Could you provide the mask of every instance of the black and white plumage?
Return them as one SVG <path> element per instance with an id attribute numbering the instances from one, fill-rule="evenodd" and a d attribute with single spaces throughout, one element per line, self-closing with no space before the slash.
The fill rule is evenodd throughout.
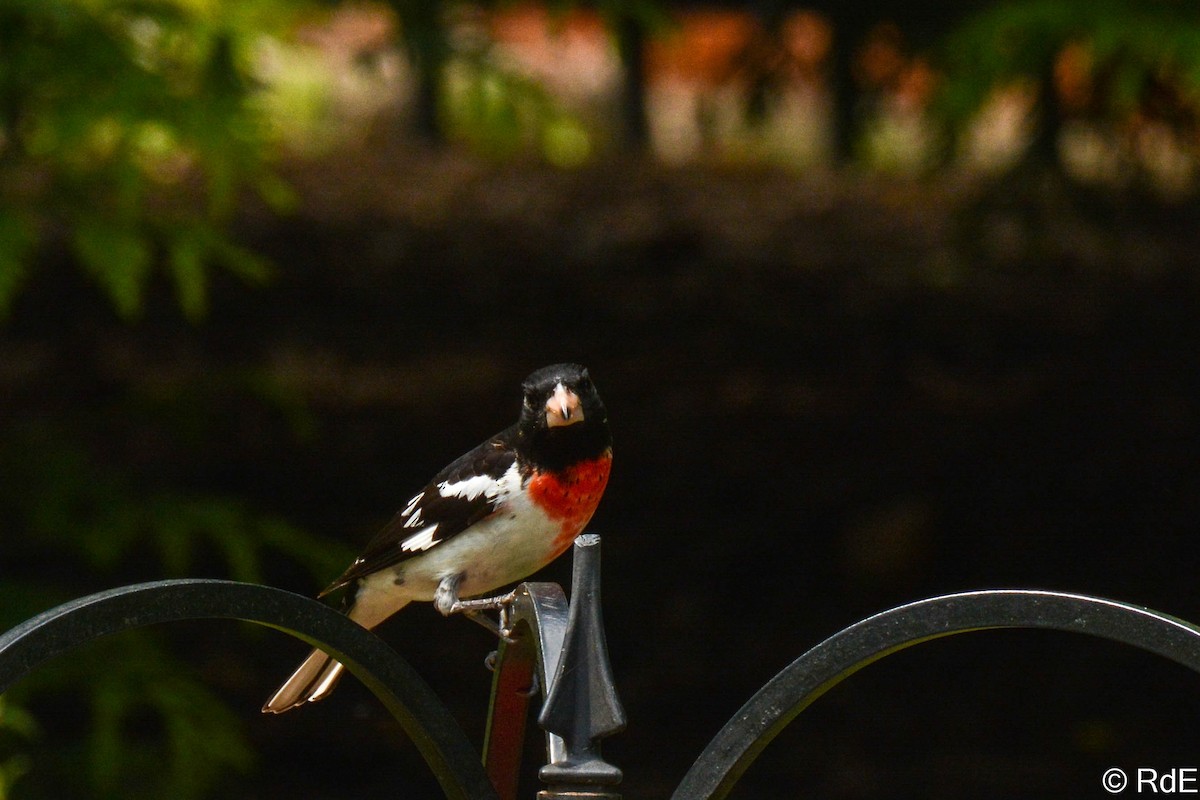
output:
<path id="1" fill-rule="evenodd" d="M 461 598 L 478 596 L 526 578 L 564 552 L 590 519 L 606 486 L 611 460 L 611 442 L 606 411 L 585 368 L 575 364 L 558 364 L 534 372 L 524 381 L 522 409 L 517 423 L 464 454 L 438 473 L 371 541 L 349 568 L 321 593 L 321 597 L 347 586 L 351 593 L 346 613 L 364 627 L 373 628 L 412 601 L 430 601 L 444 615 L 464 610 Z M 262 708 L 265 713 L 278 713 L 326 697 L 341 676 L 343 666 L 316 649 Z"/>

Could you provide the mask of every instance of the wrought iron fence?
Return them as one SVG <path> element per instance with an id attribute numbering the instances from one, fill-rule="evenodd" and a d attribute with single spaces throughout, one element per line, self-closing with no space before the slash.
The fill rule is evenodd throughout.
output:
<path id="1" fill-rule="evenodd" d="M 601 741 L 624 728 L 625 716 L 614 687 L 600 608 L 600 537 L 586 533 L 575 542 L 571 602 L 557 584 L 527 583 L 520 585 L 509 617 L 512 633 L 497 650 L 490 710 L 482 760 L 442 703 L 412 667 L 383 641 L 325 605 L 305 597 L 269 587 L 217 580 L 170 580 L 127 586 L 88 596 L 47 611 L 0 635 L 0 693 L 47 660 L 96 638 L 137 627 L 190 619 L 221 618 L 244 620 L 278 629 L 332 653 L 382 701 L 413 741 L 449 798 L 515 800 L 532 695 L 543 696 L 538 721 L 545 731 L 546 761 L 538 775 L 546 785 L 537 800 L 618 800 L 622 773 L 601 756 Z M 924 642 L 956 634 L 999 628 L 1042 629 L 1086 634 L 1138 647 L 1200 672 L 1200 627 L 1143 607 L 1087 595 L 1033 590 L 988 590 L 940 596 L 897 607 L 845 628 L 799 657 L 761 688 L 708 744 L 673 794 L 672 800 L 712 800 L 725 797 L 764 748 L 811 703 L 853 673 L 886 656 Z"/>

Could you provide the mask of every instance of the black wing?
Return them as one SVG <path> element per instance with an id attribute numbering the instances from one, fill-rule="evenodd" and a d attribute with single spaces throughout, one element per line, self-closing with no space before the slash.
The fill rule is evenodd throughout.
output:
<path id="1" fill-rule="evenodd" d="M 371 539 L 364 551 L 346 571 L 319 595 L 323 596 L 370 574 L 396 565 L 441 544 L 494 512 L 496 505 L 495 494 L 485 491 L 486 481 L 497 481 L 509 470 L 516 458 L 515 450 L 507 444 L 515 431 L 515 427 L 491 439 L 455 460 L 443 470 Z M 470 486 L 478 491 L 443 494 L 441 487 Z M 477 479 L 475 484 L 465 483 Z"/>

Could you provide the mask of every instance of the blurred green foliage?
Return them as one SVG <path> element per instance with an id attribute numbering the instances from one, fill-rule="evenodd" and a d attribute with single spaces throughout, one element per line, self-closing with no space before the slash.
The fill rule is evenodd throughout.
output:
<path id="1" fill-rule="evenodd" d="M 947 37 L 942 48 L 946 79 L 937 109 L 955 126 L 962 129 L 999 88 L 1023 82 L 1037 88 L 1042 115 L 1061 113 L 1055 98 L 1056 65 L 1069 45 L 1083 45 L 1087 54 L 1087 79 L 1091 83 L 1084 107 L 1075 110 L 1097 119 L 1119 120 L 1137 112 L 1175 123 L 1186 121 L 1192 125 L 1200 108 L 1200 5 L 1178 0 L 1016 0 L 994 3 L 969 18 Z"/>
<path id="2" fill-rule="evenodd" d="M 19 577 L 11 574 L 0 579 L 0 628 L 8 628 L 51 606 L 100 587 L 125 582 L 132 563 L 155 575 L 178 576 L 203 571 L 246 581 L 262 582 L 264 562 L 282 557 L 307 568 L 318 582 L 335 573 L 351 555 L 343 546 L 317 539 L 276 516 L 260 513 L 236 497 L 147 488 L 144 480 L 108 460 L 100 464 L 70 430 L 55 424 L 29 424 L 0 436 L 0 516 L 4 521 L 0 560 L 24 566 Z M 239 730 L 239 719 L 196 676 L 193 667 L 166 645 L 162 632 L 147 629 L 91 644 L 85 659 L 59 659 L 42 666 L 5 696 L 0 712 L 0 798 L 19 778 L 17 797 L 203 797 L 252 764 L 252 755 Z M 39 725 L 26 709 L 61 702 L 68 697 L 88 733 L 75 748 L 57 740 L 39 748 Z M 79 781 L 78 763 L 86 764 L 86 784 Z"/>
<path id="3" fill-rule="evenodd" d="M 0 629 L 6 629 L 47 608 L 98 588 L 122 583 L 141 572 L 167 577 L 212 572 L 238 580 L 262 582 L 264 562 L 282 557 L 311 571 L 315 584 L 336 573 L 351 555 L 345 547 L 313 537 L 277 516 L 257 512 L 241 499 L 153 486 L 111 457 L 102 463 L 89 453 L 73 426 L 29 421 L 0 435 L 0 516 L 5 524 L 0 543 L 0 562 L 23 565 L 20 573 L 0 577 Z M 168 645 L 163 631 L 145 629 L 89 644 L 85 658 L 60 658 L 40 667 L 5 696 L 0 711 L 0 798 L 16 785 L 15 797 L 204 797 L 253 764 L 253 756 L 239 729 L 239 718 L 195 675 L 195 667 Z M 72 719 L 85 730 L 83 738 L 64 744 L 61 733 L 43 743 L 34 709 L 71 703 Z M 242 395 L 237 401 L 253 404 L 256 399 Z"/>
<path id="4" fill-rule="evenodd" d="M 9 787 L 29 769 L 29 757 L 16 748 L 12 748 L 12 743 L 19 742 L 21 746 L 37 737 L 39 730 L 36 722 L 30 714 L 23 709 L 14 705 L 4 696 L 0 694 L 0 742 L 6 742 L 8 750 L 17 749 L 0 761 L 0 800 L 7 800 L 10 796 Z"/>
<path id="5" fill-rule="evenodd" d="M 51 696 L 74 705 L 69 709 L 76 719 L 87 720 L 88 734 L 83 742 L 44 741 L 46 745 L 14 757 L 28 776 L 14 785 L 13 797 L 162 797 L 201 798 L 253 765 L 253 754 L 239 730 L 239 718 L 151 633 L 137 632 L 89 645 L 81 658 L 67 658 L 41 668 L 20 686 L 19 697 Z"/>
<path id="6" fill-rule="evenodd" d="M 460 53 L 447 66 L 442 83 L 441 125 L 448 139 L 465 144 L 474 152 L 487 158 L 504 159 L 531 154 L 557 166 L 567 168 L 581 165 L 594 153 L 595 136 L 578 116 L 565 108 L 537 80 L 500 67 L 484 53 Z"/>
<path id="7" fill-rule="evenodd" d="M 292 201 L 288 189 L 271 170 L 271 132 L 255 102 L 253 51 L 258 39 L 283 29 L 298 5 L 281 0 L 0 0 L 0 314 L 5 313 L 34 268 L 38 246 L 48 240 L 63 241 L 123 317 L 137 316 L 148 280 L 159 265 L 171 277 L 181 309 L 195 319 L 206 310 L 210 266 L 218 265 L 248 281 L 260 281 L 269 273 L 264 259 L 233 243 L 224 230 L 244 190 L 252 190 L 278 209 Z"/>
<path id="8" fill-rule="evenodd" d="M 580 166 L 616 137 L 598 127 L 630 126 L 630 120 L 607 120 L 603 126 L 596 120 L 586 120 L 534 78 L 496 57 L 487 35 L 448 36 L 446 11 L 456 4 L 431 0 L 391 0 L 402 30 L 401 38 L 419 82 L 416 102 L 418 123 L 433 140 L 464 144 L 475 154 L 495 159 L 532 156 L 564 168 Z M 670 17 L 657 0 L 549 0 L 545 4 L 552 27 L 579 8 L 593 8 L 606 25 L 624 69 L 639 86 L 645 77 L 640 63 L 630 63 L 629 52 L 640 52 L 647 36 L 670 28 Z M 485 0 L 478 7 L 505 9 L 510 0 Z M 623 38 L 636 40 L 623 47 Z M 623 103 L 619 112 L 629 114 Z"/>
<path id="9" fill-rule="evenodd" d="M 272 169 L 278 131 L 267 118 L 254 57 L 264 40 L 283 34 L 304 5 L 286 0 L 0 0 L 0 318 L 4 318 L 39 264 L 67 251 L 124 319 L 137 317 L 155 274 L 167 275 L 181 310 L 194 321 L 206 313 L 212 269 L 221 268 L 249 282 L 263 281 L 270 272 L 266 260 L 232 241 L 226 227 L 248 192 L 278 210 L 290 206 L 292 194 Z M 325 578 L 339 569 L 347 553 L 235 498 L 150 481 L 116 453 L 98 458 L 85 432 L 91 415 L 83 408 L 60 414 L 34 408 L 28 413 L 10 410 L 0 440 L 0 562 L 10 566 L 0 578 L 0 625 L 6 628 L 64 600 L 133 578 L 213 572 L 240 580 L 261 581 L 264 558 L 283 556 Z M 202 797 L 253 762 L 237 720 L 159 631 L 141 631 L 93 644 L 84 659 L 57 659 L 7 693 L 0 708 L 0 797 Z M 181 445 L 181 459 L 203 413 L 191 407 L 211 393 L 192 385 L 156 399 L 129 385 L 113 412 Z M 292 421 L 304 418 L 299 406 L 259 377 L 223 390 L 249 406 L 267 404 Z M 70 703 L 71 741 L 46 734 L 42 712 Z"/>
<path id="10" fill-rule="evenodd" d="M 55 565 L 82 570 L 87 575 L 112 573 L 134 556 L 151 555 L 160 566 L 161 575 L 185 576 L 203 550 L 216 554 L 229 578 L 250 582 L 262 582 L 261 563 L 267 550 L 285 555 L 319 575 L 328 575 L 344 566 L 342 554 L 277 518 L 255 513 L 245 502 L 227 497 L 184 493 L 172 490 L 145 491 L 132 477 L 96 463 L 83 449 L 60 437 L 63 432 L 33 427 L 0 441 L 0 466 L 6 476 L 0 498 L 6 521 L 23 534 L 6 545 L 7 555 L 26 561 L 51 559 Z M 27 453 L 37 453 L 37 459 L 26 458 Z"/>

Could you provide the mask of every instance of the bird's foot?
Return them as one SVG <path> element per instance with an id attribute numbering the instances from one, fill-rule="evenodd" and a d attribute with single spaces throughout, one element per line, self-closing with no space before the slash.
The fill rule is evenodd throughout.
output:
<path id="1" fill-rule="evenodd" d="M 444 614 L 462 613 L 468 618 L 486 628 L 493 633 L 510 644 L 514 642 L 511 636 L 512 632 L 509 622 L 509 608 L 516 599 L 516 594 L 514 590 L 504 595 L 492 597 L 467 600 L 455 600 L 448 605 L 448 609 Z M 483 612 L 494 609 L 499 611 L 499 622 L 497 622 Z"/>
<path id="2" fill-rule="evenodd" d="M 517 599 L 515 590 L 506 594 L 492 597 L 463 600 L 455 600 L 450 607 L 450 613 L 464 613 L 472 611 L 497 610 L 506 610 Z"/>

